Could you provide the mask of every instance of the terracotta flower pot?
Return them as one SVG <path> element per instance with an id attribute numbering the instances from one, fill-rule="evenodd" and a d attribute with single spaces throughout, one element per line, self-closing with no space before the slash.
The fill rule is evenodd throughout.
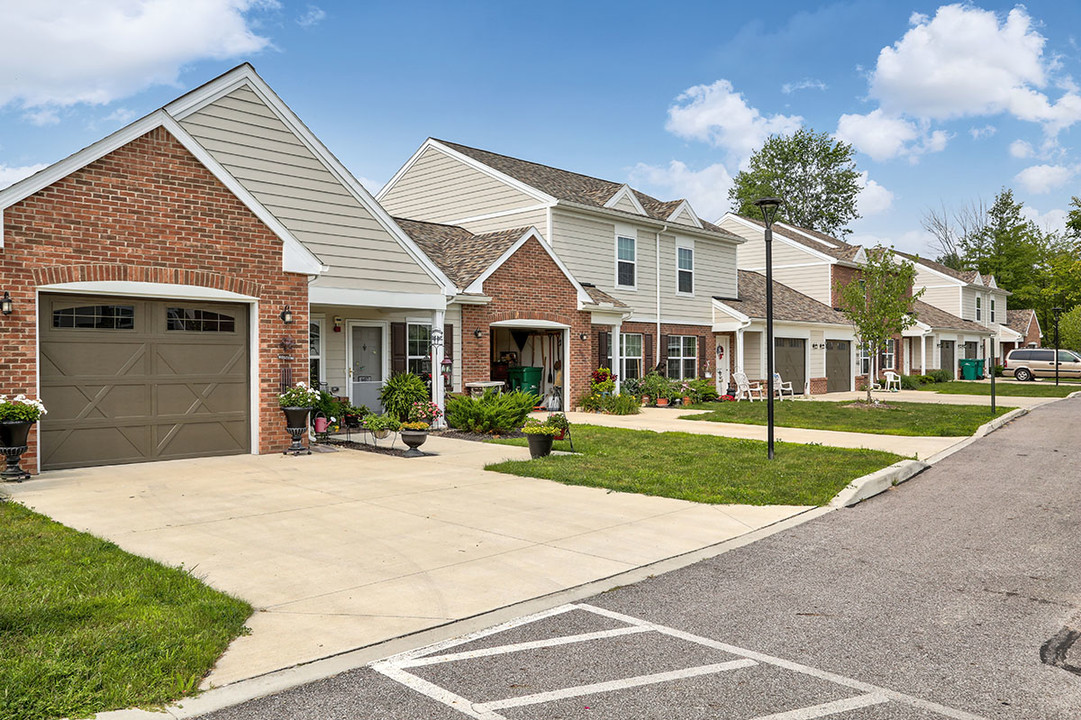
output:
<path id="1" fill-rule="evenodd" d="M 668 406 L 669 402 L 668 398 L 657 398 L 656 403 L 657 407 L 664 407 Z"/>

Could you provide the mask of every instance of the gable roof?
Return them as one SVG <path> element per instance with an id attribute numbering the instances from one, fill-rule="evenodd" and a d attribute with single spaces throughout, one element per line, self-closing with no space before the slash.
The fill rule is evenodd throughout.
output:
<path id="1" fill-rule="evenodd" d="M 974 333 L 989 334 L 990 330 L 982 325 L 956 316 L 941 309 L 917 299 L 913 304 L 913 313 L 916 319 L 934 329 L 960 330 Z"/>
<path id="2" fill-rule="evenodd" d="M 990 275 L 982 276 L 977 271 L 967 270 L 956 270 L 936 261 L 898 250 L 895 250 L 895 254 L 903 257 L 917 264 L 921 265 L 938 273 L 968 284 L 978 284 L 982 285 L 989 284 L 994 277 Z"/>
<path id="3" fill-rule="evenodd" d="M 599 208 L 610 208 L 608 203 L 625 188 L 625 184 L 601 179 L 452 142 L 433 138 L 432 141 L 474 160 L 515 180 L 556 199 Z M 670 201 L 663 201 L 631 188 L 634 198 L 644 211 L 645 215 L 653 220 L 668 222 L 671 216 L 686 200 L 682 198 Z M 731 235 L 715 225 L 700 220 L 702 229 L 727 236 Z M 677 223 L 689 227 L 698 227 L 692 224 Z"/>
<path id="4" fill-rule="evenodd" d="M 852 325 L 845 315 L 829 306 L 776 281 L 773 281 L 773 315 L 775 320 L 793 322 L 804 322 L 847 325 Z M 735 300 L 723 298 L 714 298 L 718 301 L 750 318 L 760 319 L 766 316 L 766 277 L 754 271 L 738 270 L 739 299 Z"/>
<path id="5" fill-rule="evenodd" d="M 1029 330 L 1032 322 L 1036 322 L 1038 331 L 1040 327 L 1035 310 L 1031 309 L 1021 309 L 1015 310 L 1007 309 L 1007 327 L 1019 333 L 1023 336 L 1027 336 Z"/>
<path id="6" fill-rule="evenodd" d="M 814 251 L 827 260 L 831 258 L 850 264 L 856 264 L 863 249 L 861 245 L 853 245 L 819 232 L 778 222 L 772 225 L 774 236 Z M 764 231 L 765 225 L 763 221 L 750 217 L 728 212 L 718 222 L 728 219 L 752 228 Z"/>

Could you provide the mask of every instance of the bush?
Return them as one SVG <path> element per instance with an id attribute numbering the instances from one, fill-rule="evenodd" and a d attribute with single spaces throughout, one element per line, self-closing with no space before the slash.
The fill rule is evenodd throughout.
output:
<path id="1" fill-rule="evenodd" d="M 482 397 L 476 398 L 466 395 L 457 395 L 449 397 L 446 404 L 446 420 L 451 427 L 470 432 L 482 433 L 505 434 L 514 432 L 521 428 L 532 409 L 541 400 L 538 396 L 521 390 L 501 394 L 489 389 Z"/>
<path id="2" fill-rule="evenodd" d="M 592 372 L 590 384 L 591 393 L 609 393 L 614 390 L 616 377 L 609 368 L 602 367 Z"/>
<path id="3" fill-rule="evenodd" d="M 713 381 L 705 378 L 697 378 L 687 382 L 690 392 L 690 396 L 693 402 L 711 402 L 718 399 L 718 394 Z"/>
<path id="4" fill-rule="evenodd" d="M 906 390 L 918 390 L 923 383 L 921 375 L 902 375 L 900 378 L 900 388 Z"/>
<path id="5" fill-rule="evenodd" d="M 659 398 L 666 398 L 671 399 L 673 396 L 673 388 L 670 380 L 655 371 L 651 371 L 642 378 L 639 384 L 639 389 L 642 395 L 649 396 L 654 403 Z"/>
<path id="6" fill-rule="evenodd" d="M 950 382 L 953 378 L 949 370 L 941 369 L 936 369 L 927 374 L 933 380 L 931 381 L 937 383 Z"/>
<path id="7" fill-rule="evenodd" d="M 617 395 L 611 395 L 606 397 L 603 409 L 605 413 L 616 415 L 630 415 L 640 413 L 640 401 L 638 397 L 629 393 L 622 393 Z"/>
<path id="8" fill-rule="evenodd" d="M 636 378 L 628 378 L 630 379 L 623 380 L 621 384 L 621 392 L 627 394 L 633 395 L 640 398 L 642 394 L 640 390 L 640 380 Z"/>
<path id="9" fill-rule="evenodd" d="M 413 404 L 418 402 L 423 403 L 429 399 L 429 392 L 427 384 L 417 375 L 410 373 L 399 373 L 390 377 L 385 383 L 380 392 L 379 398 L 385 412 L 394 416 L 403 421 L 408 420 L 408 416 Z"/>
<path id="10" fill-rule="evenodd" d="M 1004 377 L 1004 366 L 995 364 L 994 369 L 994 373 L 995 377 Z"/>

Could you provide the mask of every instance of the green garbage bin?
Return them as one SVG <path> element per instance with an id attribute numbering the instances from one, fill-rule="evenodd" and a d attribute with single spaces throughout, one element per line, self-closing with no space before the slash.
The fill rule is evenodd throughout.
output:
<path id="1" fill-rule="evenodd" d="M 978 366 L 982 364 L 980 360 L 968 358 L 959 360 L 963 380 L 976 380 L 981 374 L 978 370 Z"/>
<path id="2" fill-rule="evenodd" d="M 981 380 L 985 378 L 985 360 L 976 360 L 976 371 L 977 379 Z"/>
<path id="3" fill-rule="evenodd" d="M 542 373 L 542 368 L 531 366 L 516 366 L 508 369 L 508 379 L 511 391 L 520 390 L 538 395 L 540 394 L 540 384 Z"/>

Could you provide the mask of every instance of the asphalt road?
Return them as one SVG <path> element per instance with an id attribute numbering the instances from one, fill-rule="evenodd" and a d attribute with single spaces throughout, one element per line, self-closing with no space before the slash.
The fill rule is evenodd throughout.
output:
<path id="1" fill-rule="evenodd" d="M 601 720 L 610 718 L 751 719 L 929 720 L 941 717 L 1034 720 L 1081 719 L 1081 675 L 1040 661 L 1055 656 L 1053 638 L 1068 639 L 1081 625 L 1081 398 L 1044 406 L 943 461 L 911 481 L 854 508 L 836 512 L 707 561 L 604 594 L 545 617 L 527 619 L 514 627 L 421 651 L 206 716 L 207 720 L 375 718 Z M 1058 651 L 1059 663 L 1081 665 L 1081 642 L 1076 649 Z"/>

